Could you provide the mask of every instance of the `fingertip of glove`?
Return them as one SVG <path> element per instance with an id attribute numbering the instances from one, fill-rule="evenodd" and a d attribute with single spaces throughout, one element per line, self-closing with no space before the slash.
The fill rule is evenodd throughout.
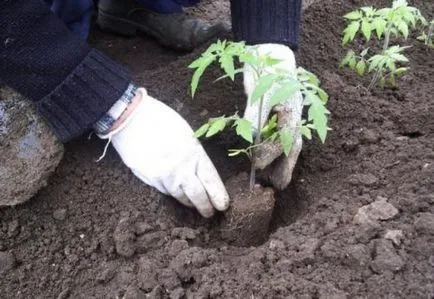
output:
<path id="1" fill-rule="evenodd" d="M 226 194 L 221 198 L 217 199 L 213 201 L 213 204 L 216 210 L 220 211 L 224 211 L 228 209 L 230 202 L 229 196 L 230 195 Z"/>

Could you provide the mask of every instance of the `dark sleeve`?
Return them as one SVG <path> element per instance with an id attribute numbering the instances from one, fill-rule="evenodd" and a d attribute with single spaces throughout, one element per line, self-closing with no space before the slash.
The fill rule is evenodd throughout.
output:
<path id="1" fill-rule="evenodd" d="M 69 31 L 62 22 L 53 14 L 42 0 L 2 0 L 0 4 L 0 81 L 14 89 L 36 103 L 37 109 L 48 122 L 56 134 L 62 141 L 66 141 L 81 134 L 95 123 L 122 95 L 132 79 L 126 70 L 95 49 L 91 49 L 82 39 Z"/>
<path id="2" fill-rule="evenodd" d="M 284 44 L 290 47 L 294 50 L 298 49 L 299 27 L 301 11 L 301 0 L 231 0 L 232 28 L 235 40 L 244 40 L 249 44 L 272 43 Z"/>

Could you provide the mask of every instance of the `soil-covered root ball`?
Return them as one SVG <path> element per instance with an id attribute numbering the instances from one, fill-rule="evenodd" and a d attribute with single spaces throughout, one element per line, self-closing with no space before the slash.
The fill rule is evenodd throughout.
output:
<path id="1" fill-rule="evenodd" d="M 227 181 L 226 185 L 231 201 L 231 205 L 229 209 L 225 214 L 224 218 L 221 224 L 221 234 L 223 238 L 233 245 L 245 247 L 257 245 L 266 241 L 270 222 L 275 204 L 274 191 L 270 188 L 264 188 L 258 185 L 251 192 L 249 189 L 249 177 L 245 172 L 239 175 L 231 178 Z"/>

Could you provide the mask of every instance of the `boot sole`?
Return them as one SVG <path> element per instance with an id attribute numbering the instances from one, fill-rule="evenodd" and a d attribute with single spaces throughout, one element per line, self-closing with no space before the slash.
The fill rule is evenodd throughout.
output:
<path id="1" fill-rule="evenodd" d="M 119 34 L 125 36 L 135 36 L 139 32 L 141 32 L 156 39 L 161 44 L 166 47 L 173 48 L 180 50 L 188 51 L 192 51 L 194 49 L 180 46 L 181 45 L 175 45 L 165 41 L 163 38 L 161 38 L 157 32 L 149 28 L 123 18 L 117 17 L 111 14 L 106 13 L 100 9 L 98 12 L 97 23 L 101 29 Z"/>

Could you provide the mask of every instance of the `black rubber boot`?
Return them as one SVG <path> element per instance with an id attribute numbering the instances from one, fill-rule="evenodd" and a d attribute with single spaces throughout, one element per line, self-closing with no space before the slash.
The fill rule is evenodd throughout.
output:
<path id="1" fill-rule="evenodd" d="M 198 46 L 210 40 L 229 32 L 230 28 L 230 24 L 219 23 L 211 25 L 202 20 L 189 17 L 182 13 L 177 13 L 163 14 L 150 11 L 140 6 L 133 0 L 100 0 L 99 4 L 97 24 L 103 29 L 116 33 L 129 36 L 135 35 L 139 31 L 155 38 L 163 45 L 173 49 L 185 51 L 191 51 Z"/>

